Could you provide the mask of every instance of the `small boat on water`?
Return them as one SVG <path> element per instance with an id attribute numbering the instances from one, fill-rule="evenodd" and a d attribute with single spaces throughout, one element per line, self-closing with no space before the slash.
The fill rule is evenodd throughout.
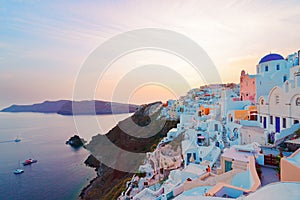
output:
<path id="1" fill-rule="evenodd" d="M 30 159 L 25 160 L 23 163 L 24 167 L 26 165 L 30 165 L 37 162 L 37 160 L 33 159 L 30 158 Z"/>
<path id="2" fill-rule="evenodd" d="M 22 140 L 18 137 L 20 136 L 17 136 L 14 141 L 15 142 L 20 142 Z"/>
<path id="3" fill-rule="evenodd" d="M 15 172 L 12 173 L 16 174 L 20 174 L 24 172 L 24 170 L 20 168 L 17 169 L 13 171 Z"/>
<path id="4" fill-rule="evenodd" d="M 18 142 L 22 141 L 20 140 L 22 139 L 17 138 L 13 141 Z"/>
<path id="5" fill-rule="evenodd" d="M 19 167 L 15 170 L 12 172 L 15 174 L 21 174 L 25 171 L 21 168 L 20 167 L 20 160 L 18 163 Z"/>

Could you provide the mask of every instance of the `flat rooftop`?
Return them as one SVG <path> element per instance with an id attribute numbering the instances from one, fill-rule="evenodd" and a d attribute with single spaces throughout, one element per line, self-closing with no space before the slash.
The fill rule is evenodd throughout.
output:
<path id="1" fill-rule="evenodd" d="M 222 157 L 231 158 L 235 160 L 246 162 L 248 162 L 250 160 L 250 156 L 254 155 L 253 154 L 249 152 L 247 152 L 237 151 L 235 147 L 234 146 L 229 149 L 228 149 L 221 155 Z"/>

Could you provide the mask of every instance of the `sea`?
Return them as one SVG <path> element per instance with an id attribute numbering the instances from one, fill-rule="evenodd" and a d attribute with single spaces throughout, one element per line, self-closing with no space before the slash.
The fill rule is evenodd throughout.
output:
<path id="1" fill-rule="evenodd" d="M 126 118 L 131 114 L 109 115 L 97 115 L 96 119 L 102 123 L 101 129 L 96 129 L 92 130 L 87 127 L 86 131 L 77 132 L 76 125 L 73 116 L 63 116 L 56 114 L 28 113 L 6 113 L 0 112 L 0 200 L 36 200 L 62 200 L 77 199 L 81 191 L 92 179 L 96 177 L 96 173 L 94 169 L 86 166 L 84 162 L 90 153 L 84 148 L 75 149 L 65 143 L 72 135 L 77 134 L 89 142 L 94 135 L 107 133 L 112 128 L 121 120 Z M 28 166 L 22 166 L 22 162 L 29 158 L 37 159 L 39 161 Z M 75 117 L 87 122 L 96 116 L 77 116 Z M 24 168 L 24 173 L 16 175 L 12 172 L 19 167 Z M 15 142 L 16 137 L 22 140 L 19 142 Z"/>

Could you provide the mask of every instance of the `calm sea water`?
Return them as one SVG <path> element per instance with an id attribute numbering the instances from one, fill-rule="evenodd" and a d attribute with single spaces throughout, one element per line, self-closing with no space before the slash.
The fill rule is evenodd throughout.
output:
<path id="1" fill-rule="evenodd" d="M 76 133 L 76 127 L 72 116 L 62 116 L 54 114 L 18 113 L 0 113 L 0 200 L 29 199 L 51 199 L 55 200 L 66 199 L 77 199 L 80 192 L 96 174 L 95 170 L 85 166 L 83 162 L 89 155 L 88 151 L 82 148 L 76 150 L 64 143 Z M 96 118 L 101 121 L 103 134 L 109 131 L 117 122 L 116 120 L 121 120 L 127 118 L 129 114 L 118 115 L 116 119 L 111 115 L 100 115 Z M 26 171 L 22 174 L 18 175 L 13 174 L 14 170 L 19 167 L 19 163 L 31 157 L 36 158 L 38 162 L 31 165 L 22 167 Z M 79 135 L 89 141 L 93 135 L 100 133 L 99 130 L 92 130 L 87 127 L 86 131 L 81 131 Z M 81 120 L 88 122 L 92 116 L 80 116 Z M 13 141 L 17 136 L 22 141 L 17 143 Z"/>

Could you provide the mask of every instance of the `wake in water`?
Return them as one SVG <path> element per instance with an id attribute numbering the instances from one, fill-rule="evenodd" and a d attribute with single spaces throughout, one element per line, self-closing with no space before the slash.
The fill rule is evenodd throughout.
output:
<path id="1" fill-rule="evenodd" d="M 15 143 L 22 141 L 20 139 L 16 139 L 14 140 L 10 140 L 4 141 L 0 141 L 0 143 L 6 143 L 17 142 Z"/>

